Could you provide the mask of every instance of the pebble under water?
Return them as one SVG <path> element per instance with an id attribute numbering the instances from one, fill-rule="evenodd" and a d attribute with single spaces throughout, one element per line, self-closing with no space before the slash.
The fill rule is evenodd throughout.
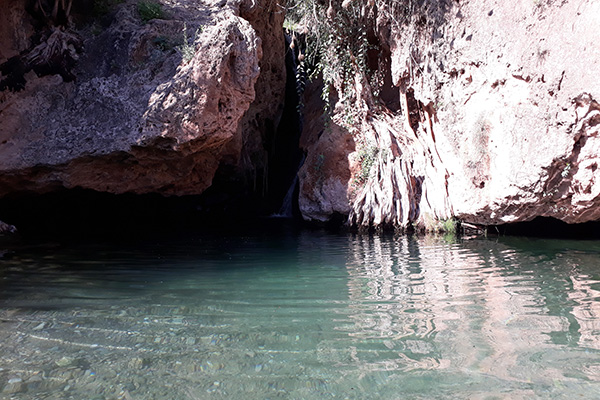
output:
<path id="1" fill-rule="evenodd" d="M 533 399 L 600 398 L 600 241 L 569 241 L 515 238 L 452 240 L 436 237 L 368 236 L 282 229 L 275 233 L 217 234 L 196 235 L 179 240 L 151 240 L 133 245 L 73 244 L 15 248 L 0 258 L 0 399 Z"/>

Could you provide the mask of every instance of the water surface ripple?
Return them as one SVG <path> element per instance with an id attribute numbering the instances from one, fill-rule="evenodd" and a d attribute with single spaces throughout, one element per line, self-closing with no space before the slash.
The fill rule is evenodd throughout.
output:
<path id="1" fill-rule="evenodd" d="M 309 231 L 278 234 L 203 235 L 178 241 L 131 246 L 87 245 L 17 249 L 0 261 L 0 399 L 496 399 L 527 399 L 600 398 L 600 242 L 508 238 L 451 242 L 438 238 L 337 235 Z"/>

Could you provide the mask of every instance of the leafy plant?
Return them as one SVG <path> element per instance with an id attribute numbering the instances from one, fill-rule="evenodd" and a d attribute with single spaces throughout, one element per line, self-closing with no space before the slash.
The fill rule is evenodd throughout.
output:
<path id="1" fill-rule="evenodd" d="M 384 24 L 392 30 L 397 30 L 411 22 L 421 31 L 427 29 L 433 31 L 438 30 L 446 12 L 451 8 L 452 1 L 448 0 L 367 0 L 363 1 L 351 0 L 287 0 L 287 5 L 285 26 L 304 38 L 305 49 L 304 60 L 309 77 L 321 76 L 324 82 L 322 97 L 325 103 L 324 111 L 327 116 L 332 110 L 331 100 L 341 101 L 343 105 L 342 114 L 357 108 L 357 103 L 363 101 L 369 103 L 377 99 L 384 85 L 386 72 L 389 68 L 389 60 L 383 47 L 379 42 L 380 38 L 376 25 Z M 364 116 L 361 112 L 360 118 L 346 118 L 343 122 L 346 128 L 359 127 Z M 352 134 L 361 133 L 356 130 Z"/>
<path id="2" fill-rule="evenodd" d="M 183 61 L 187 63 L 192 59 L 195 53 L 196 49 L 196 42 L 199 36 L 203 30 L 203 26 L 201 26 L 195 31 L 193 40 L 189 38 L 187 32 L 187 26 L 184 22 L 183 33 L 183 41 L 182 45 L 178 46 L 177 49 L 181 52 Z"/>
<path id="3" fill-rule="evenodd" d="M 436 218 L 428 213 L 423 214 L 424 230 L 428 232 L 437 234 L 442 233 L 446 235 L 443 237 L 450 237 L 455 236 L 458 232 L 458 222 L 455 218 L 450 218 L 441 220 Z"/>
<path id="4" fill-rule="evenodd" d="M 369 178 L 371 174 L 371 170 L 376 161 L 378 156 L 380 152 L 378 147 L 375 145 L 370 143 L 365 145 L 364 145 L 358 150 L 357 155 L 360 162 L 361 168 L 360 172 L 355 178 L 355 183 L 361 184 L 366 182 Z"/>
<path id="5" fill-rule="evenodd" d="M 355 97 L 354 83 L 356 74 L 369 73 L 367 66 L 367 52 L 372 46 L 368 40 L 368 30 L 372 29 L 374 20 L 370 14 L 365 12 L 362 2 L 346 2 L 342 5 L 341 1 L 323 2 L 316 0 L 292 0 L 289 4 L 285 26 L 303 35 L 305 42 L 304 62 L 306 66 L 307 73 L 311 79 L 320 75 L 324 82 L 322 97 L 325 103 L 324 111 L 327 115 L 331 110 L 330 99 L 333 88 L 340 99 L 345 102 L 350 110 L 352 101 Z"/>
<path id="6" fill-rule="evenodd" d="M 457 222 L 454 218 L 451 218 L 441 221 L 441 226 L 440 230 L 447 233 L 452 234 L 456 234 L 457 230 Z"/>
<path id="7" fill-rule="evenodd" d="M 297 31 L 298 29 L 298 24 L 286 18 L 284 21 L 283 26 L 284 29 L 288 31 Z"/>
<path id="8" fill-rule="evenodd" d="M 144 0 L 137 3 L 137 9 L 140 17 L 144 23 L 145 23 L 153 19 L 164 19 L 164 12 L 161 4 L 159 3 Z"/>

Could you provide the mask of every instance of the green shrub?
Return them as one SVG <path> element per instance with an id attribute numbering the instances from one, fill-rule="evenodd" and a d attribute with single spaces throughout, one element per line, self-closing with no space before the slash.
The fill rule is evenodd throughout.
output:
<path id="1" fill-rule="evenodd" d="M 458 221 L 452 217 L 447 219 L 438 219 L 428 213 L 423 214 L 424 231 L 437 234 L 444 234 L 444 236 L 455 236 L 458 232 Z"/>
<path id="2" fill-rule="evenodd" d="M 401 31 L 412 22 L 418 28 L 419 32 L 429 30 L 433 36 L 443 21 L 443 17 L 450 8 L 451 1 L 377 0 L 360 1 L 352 0 L 289 0 L 284 3 L 286 7 L 286 18 L 284 25 L 296 37 L 305 43 L 302 49 L 305 68 L 310 79 L 320 76 L 324 82 L 322 96 L 324 103 L 324 114 L 329 117 L 334 106 L 329 102 L 334 99 L 342 103 L 341 112 L 346 113 L 355 108 L 358 96 L 370 92 L 374 101 L 383 100 L 378 97 L 386 86 L 385 80 L 386 74 L 390 67 L 390 61 L 385 49 L 387 45 L 379 40 L 378 20 L 383 20 L 387 29 Z M 360 136 L 359 119 L 352 116 L 343 119 L 342 124 L 355 136 Z M 420 68 L 413 56 L 412 67 Z M 404 38 L 410 43 L 413 37 Z M 330 94 L 335 95 L 330 101 Z M 362 93 L 356 93 L 358 88 Z"/>
<path id="3" fill-rule="evenodd" d="M 356 2 L 347 7 L 341 7 L 342 1 L 324 2 L 316 0 L 290 0 L 287 4 L 287 12 L 284 26 L 304 42 L 303 51 L 303 65 L 310 80 L 320 75 L 324 82 L 322 96 L 324 103 L 324 115 L 329 116 L 332 109 L 330 102 L 330 93 L 334 90 L 338 97 L 344 101 L 347 110 L 352 110 L 355 96 L 354 89 L 354 80 L 357 73 L 365 74 L 370 76 L 372 71 L 367 67 L 367 50 L 374 47 L 367 41 L 368 30 L 372 28 L 372 22 L 368 16 L 361 14 L 362 6 Z M 343 123 L 350 128 L 357 121 L 350 118 L 345 118 Z M 335 14 L 333 10 L 332 3 L 335 8 Z"/>
<path id="4" fill-rule="evenodd" d="M 364 184 L 369 178 L 371 174 L 371 170 L 376 161 L 379 154 L 379 148 L 375 145 L 371 143 L 361 146 L 357 153 L 360 163 L 361 167 L 361 171 L 355 178 L 356 183 L 360 184 Z"/>
<path id="5" fill-rule="evenodd" d="M 164 14 L 161 3 L 146 1 L 140 1 L 137 5 L 139 15 L 143 22 L 147 22 L 153 19 L 164 19 Z"/>
<path id="6" fill-rule="evenodd" d="M 196 49 L 196 42 L 203 29 L 203 26 L 200 26 L 195 32 L 193 39 L 189 38 L 187 34 L 187 26 L 184 22 L 183 33 L 183 41 L 182 45 L 178 46 L 177 48 L 180 52 L 182 56 L 183 61 L 187 63 L 192 59 L 195 53 Z"/>
<path id="7" fill-rule="evenodd" d="M 449 218 L 449 219 L 441 221 L 442 222 L 441 226 L 441 230 L 449 234 L 456 234 L 457 230 L 457 221 L 452 218 Z"/>

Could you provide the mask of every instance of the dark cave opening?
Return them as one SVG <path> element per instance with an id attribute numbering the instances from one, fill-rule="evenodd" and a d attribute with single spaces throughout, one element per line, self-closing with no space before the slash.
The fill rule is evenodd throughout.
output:
<path id="1" fill-rule="evenodd" d="M 236 167 L 225 163 L 220 165 L 209 188 L 199 197 L 201 211 L 212 219 L 220 219 L 229 220 L 233 213 L 240 220 L 256 217 L 283 217 L 298 221 L 302 219 L 298 203 L 298 194 L 299 188 L 297 174 L 306 156 L 300 147 L 300 138 L 303 127 L 302 103 L 305 74 L 298 57 L 300 53 L 300 43 L 295 36 L 285 33 L 285 59 L 286 77 L 282 110 L 277 122 L 265 120 L 262 132 L 262 144 L 266 158 L 257 163 L 259 167 L 252 171 L 240 172 Z"/>
<path id="2" fill-rule="evenodd" d="M 0 220 L 15 225 L 20 235 L 27 238 L 44 237 L 93 238 L 113 238 L 117 239 L 144 235 L 159 232 L 168 233 L 191 229 L 210 222 L 201 208 L 199 196 L 165 197 L 158 194 L 112 194 L 77 188 L 72 189 L 62 189 L 44 194 L 24 193 L 13 195 L 0 199 Z"/>
<path id="3" fill-rule="evenodd" d="M 202 234 L 264 232 L 285 228 L 295 229 L 302 226 L 297 219 L 272 218 L 265 214 L 262 204 L 253 199 L 230 195 L 222 186 L 209 189 L 201 195 L 165 196 L 158 194 L 114 194 L 79 188 L 61 189 L 43 194 L 21 193 L 0 198 L 0 221 L 16 226 L 17 232 L 15 237 L 26 242 L 52 241 L 67 242 L 112 242 L 127 243 L 152 240 L 169 240 Z"/>
<path id="4" fill-rule="evenodd" d="M 523 236 L 544 238 L 567 239 L 600 239 L 600 221 L 596 221 L 576 224 L 568 224 L 558 219 L 546 217 L 537 217 L 531 221 L 500 225 L 493 227 L 488 227 L 488 234 L 494 235 L 495 234 L 509 236 Z"/>

